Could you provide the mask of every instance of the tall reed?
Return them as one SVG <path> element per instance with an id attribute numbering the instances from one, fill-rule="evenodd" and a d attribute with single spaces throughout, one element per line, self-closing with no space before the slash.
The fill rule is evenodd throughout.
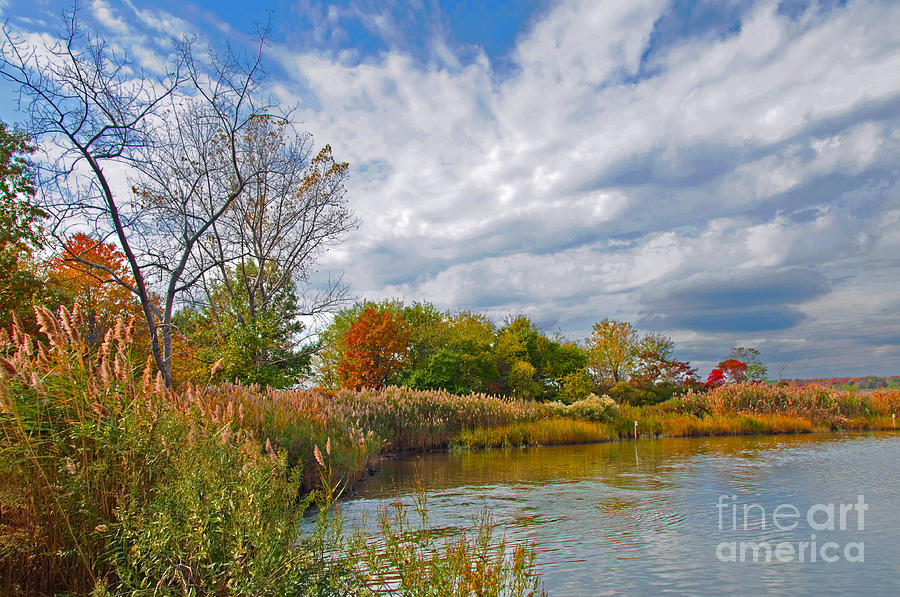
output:
<path id="1" fill-rule="evenodd" d="M 297 501 L 298 485 L 282 456 L 230 422 L 228 413 L 212 414 L 193 407 L 197 402 L 167 390 L 149 365 L 141 371 L 130 360 L 133 326 L 118 322 L 95 351 L 83 339 L 84 324 L 77 306 L 71 313 L 61 308 L 58 318 L 44 308 L 35 309 L 43 338 L 30 337 L 16 320 L 9 333 L 0 332 L 0 560 L 0 594 L 107 593 L 152 592 L 162 594 L 229 595 L 297 593 L 322 574 L 323 566 L 298 545 L 298 522 L 305 504 Z"/>

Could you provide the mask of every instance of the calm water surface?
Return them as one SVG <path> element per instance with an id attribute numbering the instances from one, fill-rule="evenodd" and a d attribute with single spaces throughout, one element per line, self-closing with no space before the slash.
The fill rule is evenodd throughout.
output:
<path id="1" fill-rule="evenodd" d="M 900 595 L 900 436 L 883 433 L 864 434 L 672 439 L 422 456 L 414 459 L 384 460 L 382 470 L 359 487 L 357 497 L 343 504 L 347 528 L 375 518 L 378 507 L 398 498 L 410 502 L 417 473 L 427 485 L 429 510 L 433 526 L 465 528 L 486 507 L 507 539 L 533 541 L 546 591 L 553 596 L 696 594 L 752 595 L 765 593 L 835 595 Z M 759 562 L 755 561 L 751 542 L 757 544 Z M 762 542 L 773 550 L 768 562 Z M 839 518 L 843 504 L 844 530 Z"/>

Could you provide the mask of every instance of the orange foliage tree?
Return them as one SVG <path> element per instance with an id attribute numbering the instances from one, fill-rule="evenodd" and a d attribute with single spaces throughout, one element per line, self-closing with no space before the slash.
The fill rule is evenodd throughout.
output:
<path id="1" fill-rule="evenodd" d="M 114 245 L 100 241 L 84 234 L 78 233 L 69 238 L 65 243 L 62 251 L 53 257 L 48 263 L 48 278 L 51 285 L 60 295 L 59 302 L 71 305 L 77 303 L 85 315 L 88 341 L 96 343 L 119 316 L 126 320 L 140 315 L 140 304 L 132 293 L 113 279 L 115 275 L 128 284 L 133 284 L 123 253 Z"/>
<path id="2" fill-rule="evenodd" d="M 380 313 L 373 308 L 367 308 L 347 331 L 344 336 L 345 349 L 338 367 L 338 373 L 342 387 L 355 388 L 382 388 L 394 374 L 402 368 L 404 358 L 409 350 L 409 333 L 400 315 L 387 311 Z"/>

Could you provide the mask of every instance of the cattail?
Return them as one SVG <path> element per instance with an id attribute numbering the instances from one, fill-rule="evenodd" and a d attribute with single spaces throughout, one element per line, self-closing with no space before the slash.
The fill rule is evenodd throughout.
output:
<path id="1" fill-rule="evenodd" d="M 77 329 L 83 327 L 83 321 L 82 312 L 79 304 L 76 302 L 73 306 L 71 314 L 71 318 L 73 326 Z"/>
<path id="2" fill-rule="evenodd" d="M 31 373 L 31 387 L 37 391 L 41 391 L 43 388 L 42 384 L 36 373 L 33 370 Z"/>
<path id="3" fill-rule="evenodd" d="M 106 356 L 102 356 L 99 366 L 99 376 L 104 386 L 109 386 L 112 379 L 112 375 L 109 367 L 108 360 Z"/>
<path id="4" fill-rule="evenodd" d="M 75 332 L 72 325 L 69 311 L 64 306 L 60 306 L 59 311 L 60 319 L 62 326 L 67 338 L 70 342 L 74 342 L 75 338 Z"/>
<path id="5" fill-rule="evenodd" d="M 117 352 L 114 358 L 114 366 L 113 370 L 115 377 L 121 381 L 126 381 L 126 368 L 121 353 Z"/>
<path id="6" fill-rule="evenodd" d="M 13 342 L 17 345 L 21 345 L 24 335 L 22 323 L 20 319 L 16 313 L 12 311 L 11 315 L 12 323 L 12 338 Z"/>
<path id="7" fill-rule="evenodd" d="M 121 346 L 127 343 L 127 336 L 124 323 L 121 317 L 117 317 L 114 328 L 114 336 L 116 340 Z"/>
<path id="8" fill-rule="evenodd" d="M 111 328 L 107 330 L 104 336 L 104 339 L 100 347 L 100 355 L 109 355 L 111 351 L 111 347 L 113 339 L 113 329 Z"/>
<path id="9" fill-rule="evenodd" d="M 22 348 L 26 356 L 32 356 L 34 353 L 34 346 L 33 341 L 30 335 L 25 335 L 23 345 L 22 343 Z"/>
<path id="10" fill-rule="evenodd" d="M 130 345 L 133 338 L 135 327 L 135 317 L 133 316 L 129 318 L 129 321 L 125 330 L 125 338 L 126 344 Z"/>

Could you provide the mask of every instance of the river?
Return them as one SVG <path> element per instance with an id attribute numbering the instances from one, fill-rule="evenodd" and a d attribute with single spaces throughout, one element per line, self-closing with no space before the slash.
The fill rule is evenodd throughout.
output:
<path id="1" fill-rule="evenodd" d="M 353 498 L 342 504 L 346 528 L 357 526 L 364 517 L 373 521 L 378 507 L 397 498 L 410 503 L 417 474 L 427 487 L 428 510 L 434 527 L 470 527 L 474 517 L 487 508 L 507 540 L 533 542 L 545 589 L 552 596 L 696 594 L 751 595 L 766 593 L 831 595 L 856 594 L 900 595 L 900 437 L 889 433 L 869 433 L 642 440 L 586 445 L 436 454 L 382 460 L 381 470 L 364 481 Z"/>

